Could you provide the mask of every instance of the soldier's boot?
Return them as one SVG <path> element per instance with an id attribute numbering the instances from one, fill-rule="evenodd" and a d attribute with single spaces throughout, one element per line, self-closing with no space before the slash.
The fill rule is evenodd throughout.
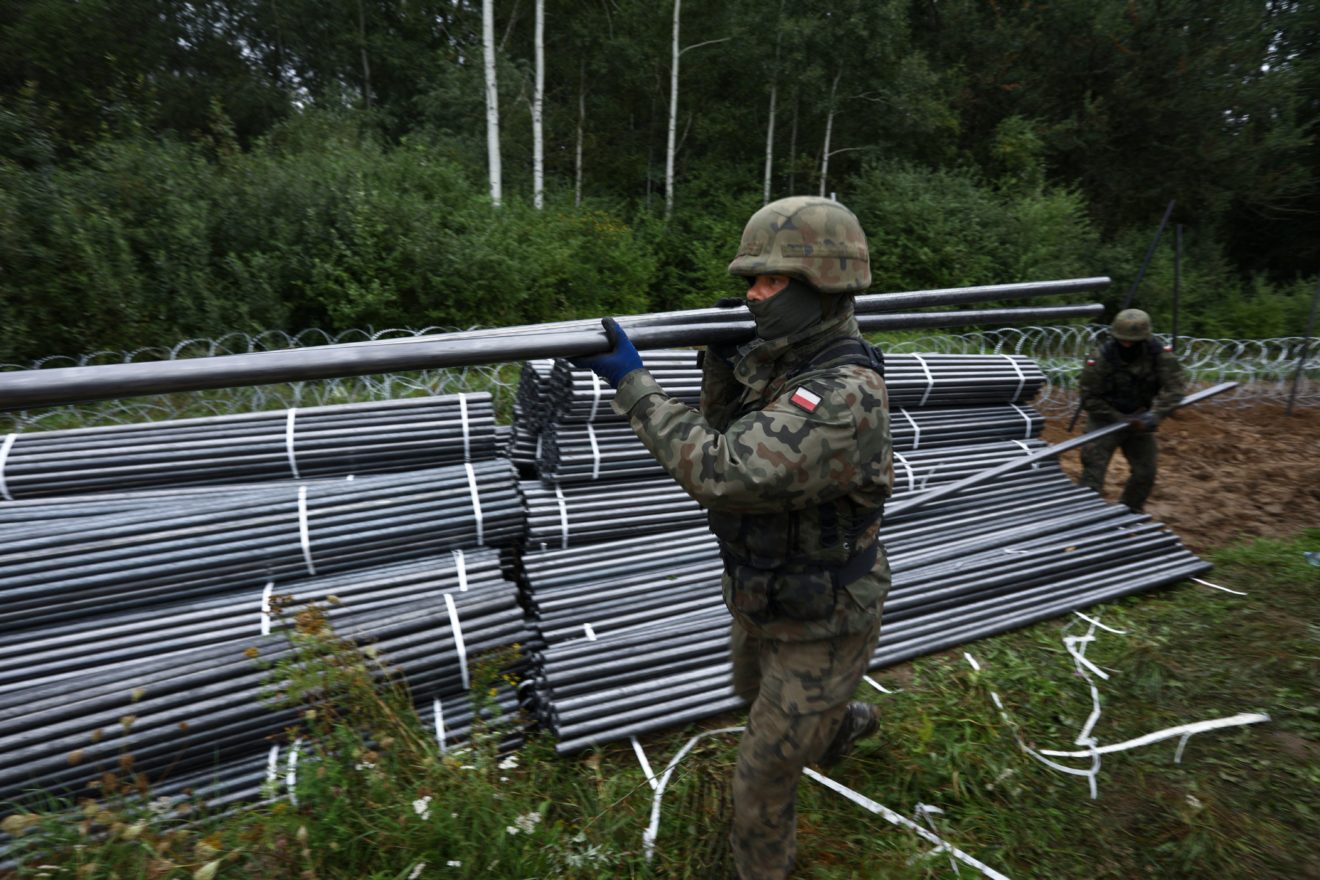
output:
<path id="1" fill-rule="evenodd" d="M 822 769 L 828 769 L 839 763 L 852 752 L 857 741 L 874 733 L 878 727 L 879 721 L 877 708 L 867 703 L 855 701 L 848 704 L 839 730 L 817 763 Z"/>

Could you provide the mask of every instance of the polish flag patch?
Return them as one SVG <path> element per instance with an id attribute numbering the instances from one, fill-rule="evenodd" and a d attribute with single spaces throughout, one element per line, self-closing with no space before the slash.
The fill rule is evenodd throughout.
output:
<path id="1" fill-rule="evenodd" d="M 794 392 L 790 398 L 790 402 L 809 413 L 812 413 L 817 408 L 821 401 L 821 397 L 805 388 L 799 387 Z"/>

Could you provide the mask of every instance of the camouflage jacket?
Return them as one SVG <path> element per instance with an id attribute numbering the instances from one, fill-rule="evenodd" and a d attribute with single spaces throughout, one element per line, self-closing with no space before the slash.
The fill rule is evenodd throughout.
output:
<path id="1" fill-rule="evenodd" d="M 1088 358 L 1079 379 L 1079 389 L 1087 412 L 1097 423 L 1109 423 L 1125 420 L 1135 413 L 1148 410 L 1163 418 L 1174 410 L 1185 394 L 1186 386 L 1185 373 L 1180 363 L 1170 350 L 1155 340 L 1135 344 L 1143 347 L 1139 354 L 1130 361 L 1122 361 L 1118 344 L 1111 340 Z"/>
<path id="2" fill-rule="evenodd" d="M 711 354 L 704 360 L 701 413 L 669 398 L 645 369 L 632 372 L 621 383 L 613 403 L 617 413 L 626 414 L 641 440 L 685 490 L 706 508 L 725 557 L 724 595 L 730 611 L 755 636 L 795 641 L 866 631 L 877 619 L 890 583 L 888 564 L 878 540 L 879 514 L 893 482 L 887 394 L 881 374 L 855 362 L 861 346 L 838 343 L 861 336 L 850 313 L 780 340 L 756 340 L 742 347 L 731 363 Z M 829 356 L 848 348 L 853 355 Z"/>

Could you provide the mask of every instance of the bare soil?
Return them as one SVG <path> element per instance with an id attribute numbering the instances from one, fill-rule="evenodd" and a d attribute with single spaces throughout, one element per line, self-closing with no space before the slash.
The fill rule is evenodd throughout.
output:
<path id="1" fill-rule="evenodd" d="M 1159 427 L 1160 461 L 1155 489 L 1145 511 L 1172 528 L 1189 549 L 1201 554 L 1243 537 L 1290 537 L 1309 527 L 1320 527 L 1320 408 L 1298 408 L 1290 418 L 1279 404 L 1262 404 L 1250 407 L 1205 403 L 1179 411 Z M 1108 471 L 1105 496 L 1115 502 L 1129 473 L 1121 452 L 1116 452 Z M 1049 418 L 1042 438 L 1053 444 L 1083 432 L 1085 417 L 1068 433 L 1067 418 Z M 1078 449 L 1062 455 L 1062 468 L 1076 480 L 1081 470 Z"/>

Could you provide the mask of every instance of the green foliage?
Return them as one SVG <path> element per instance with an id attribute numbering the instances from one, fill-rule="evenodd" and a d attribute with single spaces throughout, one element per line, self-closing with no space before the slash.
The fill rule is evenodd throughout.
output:
<path id="1" fill-rule="evenodd" d="M 874 290 L 902 290 L 998 283 L 998 279 L 1041 280 L 1089 274 L 1090 256 L 1099 238 L 1087 218 L 1079 195 L 1069 190 L 996 190 L 964 171 L 934 171 L 906 163 L 879 163 L 870 166 L 855 181 L 847 199 L 869 233 Z"/>
<path id="2" fill-rule="evenodd" d="M 201 148 L 172 141 L 119 140 L 94 148 L 80 164 L 29 170 L 14 162 L 0 162 L 0 260 L 8 269 L 0 278 L 0 298 L 17 319 L 0 329 L 0 360 L 20 360 L 56 352 L 79 352 L 91 339 L 104 348 L 130 349 L 188 336 L 267 329 L 500 325 L 644 310 L 656 265 L 655 249 L 608 206 L 592 204 L 576 210 L 553 201 L 539 213 L 517 198 L 493 212 L 477 180 L 421 139 L 386 148 L 339 118 L 310 114 L 287 124 L 247 152 L 229 151 L 208 162 Z"/>

